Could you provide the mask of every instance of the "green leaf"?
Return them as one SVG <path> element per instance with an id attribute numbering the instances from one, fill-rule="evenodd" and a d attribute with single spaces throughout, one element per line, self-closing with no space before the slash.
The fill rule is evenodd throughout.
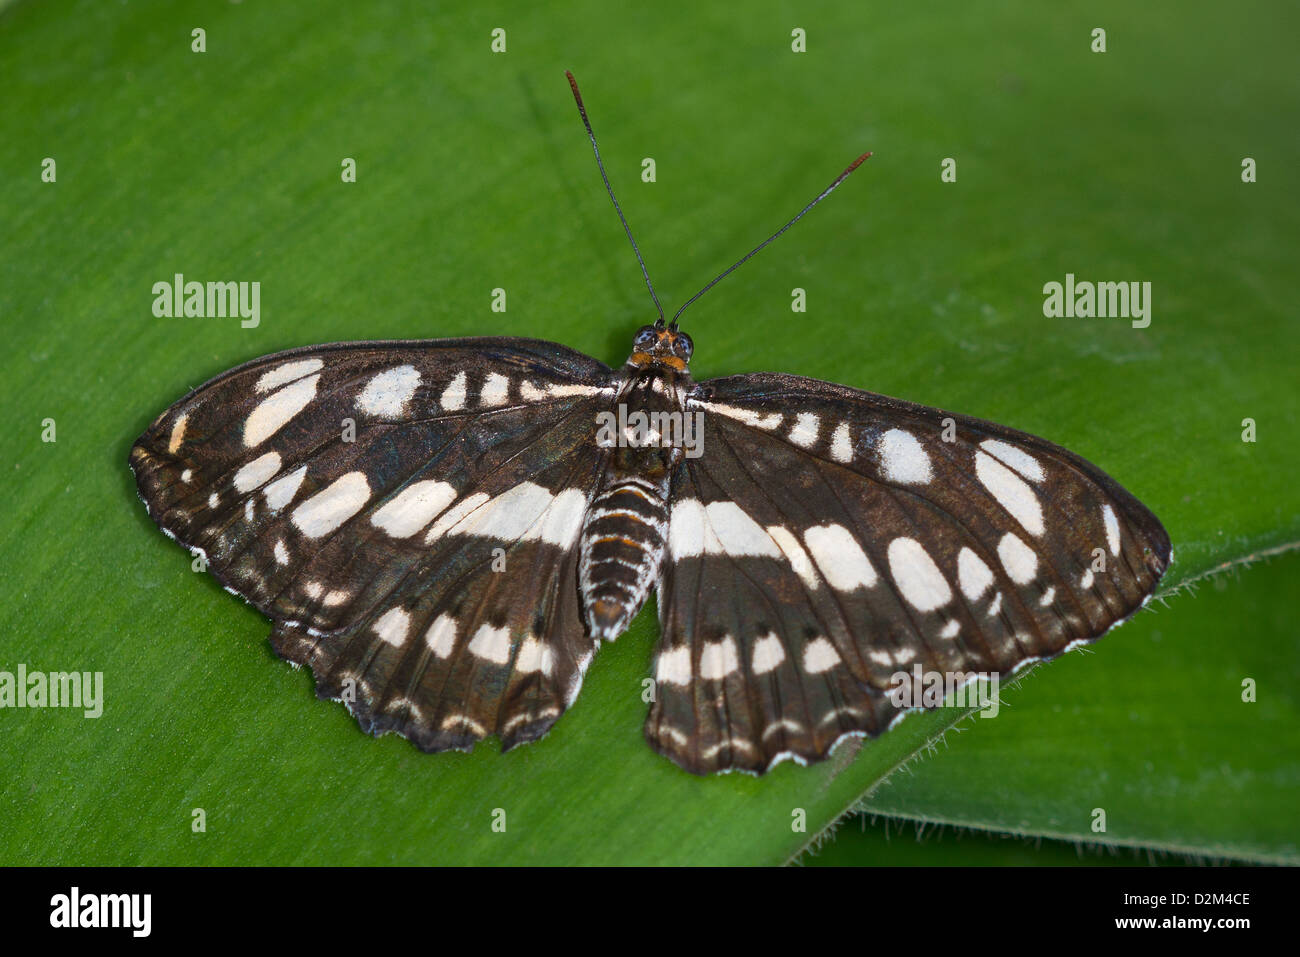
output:
<path id="1" fill-rule="evenodd" d="M 795 858 L 800 866 L 914 866 L 1017 867 L 1024 866 L 1183 867 L 1206 860 L 1175 852 L 1049 838 L 951 826 L 869 814 L 854 814 L 842 819 L 832 835 L 824 835 L 817 849 Z"/>
<path id="2" fill-rule="evenodd" d="M 939 826 L 969 827 L 1204 858 L 1295 864 L 1300 861 L 1300 766 L 1296 761 L 1300 706 L 1294 679 L 1300 668 L 1292 607 L 1277 597 L 1290 594 L 1300 570 L 1300 555 L 1292 554 L 1234 576 L 1219 577 L 1201 587 L 1196 598 L 1177 598 L 1168 609 L 1137 619 L 1104 655 L 1073 655 L 1003 691 L 1003 709 L 995 719 L 970 721 L 905 772 L 894 775 L 864 801 L 864 811 Z M 809 863 L 879 862 L 883 851 L 875 834 L 848 825 Z M 1104 812 L 1105 831 L 1094 831 L 1098 808 Z M 934 862 L 953 850 L 949 844 L 928 859 Z"/>
<path id="3" fill-rule="evenodd" d="M 887 736 L 812 770 L 785 765 L 767 778 L 693 779 L 648 750 L 638 730 L 655 626 L 651 611 L 595 661 L 580 700 L 546 740 L 510 754 L 424 756 L 399 739 L 367 740 L 340 707 L 314 700 L 309 678 L 273 659 L 263 618 L 223 593 L 148 522 L 124 462 L 133 438 L 182 392 L 240 361 L 290 346 L 346 339 L 494 334 L 543 336 L 617 363 L 649 310 L 639 274 L 601 187 L 562 72 L 579 77 L 612 177 L 665 303 L 679 303 L 803 204 L 864 148 L 876 155 L 827 202 L 686 314 L 700 377 L 769 369 L 815 376 L 993 419 L 1048 436 L 1098 462 L 1163 518 L 1178 549 L 1170 587 L 1228 561 L 1300 540 L 1296 485 L 1296 181 L 1289 173 L 1298 85 L 1290 54 L 1296 11 L 1228 12 L 1211 3 L 1180 5 L 1176 27 L 1162 11 L 1116 5 L 1080 15 L 1026 2 L 945 11 L 844 6 L 796 15 L 774 1 L 747 6 L 744 18 L 680 0 L 619 11 L 597 3 L 485 11 L 481 4 L 477 4 L 13 3 L 0 9 L 0 85 L 7 96 L 0 147 L 0 309 L 6 334 L 0 381 L 9 475 L 0 541 L 2 669 L 103 671 L 106 707 L 98 720 L 61 710 L 1 711 L 0 863 L 773 862 L 784 860 L 956 717 L 950 712 L 911 717 Z M 1044 318 L 1041 286 L 1065 276 L 1153 282 L 1153 323 Z M 154 318 L 152 285 L 174 275 L 261 283 L 261 321 Z M 1043 669 L 1093 667 L 1122 645 L 1125 629 L 1084 657 Z M 1104 20 L 1111 52 L 1090 54 L 1089 30 Z M 1186 844 L 1212 833 L 1209 811 L 1187 823 Z M 508 53 L 489 52 L 491 27 L 508 29 Z M 1239 181 L 1245 155 L 1259 160 L 1259 183 Z M 939 181 L 941 158 L 958 159 L 957 183 Z M 792 288 L 807 289 L 808 313 L 790 313 Z M 792 27 L 807 30 L 808 53 L 790 52 Z M 508 313 L 488 309 L 495 287 L 508 290 Z M 357 183 L 340 181 L 343 158 L 357 159 Z M 657 159 L 657 182 L 639 180 L 645 156 Z M 207 833 L 191 832 L 192 809 L 207 811 Z M 1258 442 L 1240 441 L 1245 417 L 1257 420 Z M 41 182 L 43 158 L 57 161 L 57 182 Z M 190 52 L 194 28 L 206 29 L 206 53 Z M 493 809 L 506 810 L 507 832 L 491 831 Z M 41 442 L 43 420 L 56 421 L 57 442 Z"/>

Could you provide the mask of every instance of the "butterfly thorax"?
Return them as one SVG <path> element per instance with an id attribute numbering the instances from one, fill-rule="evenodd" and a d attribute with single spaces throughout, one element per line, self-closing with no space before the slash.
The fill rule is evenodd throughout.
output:
<path id="1" fill-rule="evenodd" d="M 674 330 L 647 327 L 639 332 L 632 356 L 616 376 L 616 392 L 613 405 L 597 414 L 596 444 L 607 451 L 605 471 L 585 517 L 581 541 L 579 577 L 584 614 L 590 634 L 611 640 L 621 634 L 646 600 L 659 575 L 665 547 L 672 476 L 685 455 L 697 454 L 702 440 L 698 417 L 687 412 L 686 396 L 694 386 L 687 368 L 691 340 Z"/>

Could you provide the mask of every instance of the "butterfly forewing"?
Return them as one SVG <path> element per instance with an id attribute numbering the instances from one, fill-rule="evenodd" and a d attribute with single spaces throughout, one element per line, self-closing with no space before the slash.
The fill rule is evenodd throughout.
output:
<path id="1" fill-rule="evenodd" d="M 899 712 L 889 695 L 893 676 L 919 665 L 925 672 L 1004 674 L 1098 636 L 1142 605 L 1170 561 L 1169 538 L 1151 513 L 1113 480 L 1077 455 L 1036 437 L 989 423 L 813 380 L 781 375 L 742 375 L 702 383 L 691 405 L 704 411 L 704 456 L 684 461 L 676 478 L 660 604 L 663 634 L 656 658 L 658 692 L 645 729 L 655 747 L 696 773 L 734 768 L 762 771 L 778 759 L 821 760 L 845 734 L 879 734 Z"/>
<path id="2" fill-rule="evenodd" d="M 215 577 L 274 619 L 273 645 L 285 658 L 313 666 L 321 696 L 343 698 L 370 731 L 398 730 L 429 751 L 468 746 L 488 734 L 499 734 L 506 746 L 541 735 L 571 701 L 595 646 L 581 625 L 576 584 L 576 543 L 586 505 L 602 470 L 602 454 L 591 441 L 596 410 L 610 403 L 607 366 L 558 345 L 515 338 L 336 345 L 282 353 L 239 367 L 198 389 L 164 413 L 136 443 L 131 458 L 142 497 L 159 526 L 186 546 L 201 550 Z"/>

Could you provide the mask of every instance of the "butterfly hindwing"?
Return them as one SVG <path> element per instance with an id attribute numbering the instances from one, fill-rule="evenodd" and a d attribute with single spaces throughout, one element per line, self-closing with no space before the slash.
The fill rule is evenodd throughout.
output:
<path id="1" fill-rule="evenodd" d="M 273 645 L 285 658 L 312 666 L 321 696 L 345 699 L 368 731 L 398 730 L 429 751 L 468 746 L 488 734 L 500 734 L 504 746 L 540 736 L 571 701 L 594 647 L 581 625 L 576 584 L 576 543 L 582 517 L 603 466 L 590 432 L 596 409 L 609 402 L 607 366 L 555 344 L 515 338 L 387 343 L 353 343 L 280 353 L 240 367 L 197 389 L 159 417 L 134 446 L 130 460 L 149 513 L 170 536 L 202 553 L 215 576 L 274 620 Z"/>
<path id="2" fill-rule="evenodd" d="M 660 600 L 662 635 L 656 666 L 658 690 L 646 734 L 658 749 L 697 773 L 734 768 L 762 771 L 782 757 L 819 761 L 845 734 L 878 734 L 899 712 L 888 697 L 893 675 L 920 665 L 926 672 L 1008 674 L 1029 661 L 1052 657 L 1076 643 L 1093 639 L 1141 607 L 1170 561 L 1169 539 L 1152 513 L 1094 465 L 1045 440 L 993 424 L 827 383 L 784 375 L 742 375 L 702 383 L 692 404 L 705 413 L 703 456 L 683 462 L 676 477 Z"/>
<path id="3" fill-rule="evenodd" d="M 441 570 L 426 569 L 386 595 L 387 610 L 369 615 L 350 627 L 318 636 L 292 624 L 278 623 L 272 637 L 273 646 L 286 659 L 312 665 L 319 697 L 345 700 L 365 730 L 375 734 L 394 729 L 426 751 L 464 750 L 488 735 L 499 735 L 504 750 L 542 736 L 573 700 L 598 644 L 585 636 L 577 595 L 575 550 L 536 540 L 496 541 L 466 536 L 440 554 Z"/>

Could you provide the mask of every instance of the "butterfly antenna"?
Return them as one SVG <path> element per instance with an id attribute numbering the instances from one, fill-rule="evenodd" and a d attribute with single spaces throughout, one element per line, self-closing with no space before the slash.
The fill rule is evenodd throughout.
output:
<path id="1" fill-rule="evenodd" d="M 810 202 L 797 214 L 751 251 L 716 277 L 682 305 L 677 311 L 670 325 L 671 329 L 676 330 L 678 318 L 688 307 L 724 278 L 780 236 L 833 191 L 872 154 L 867 152 L 858 157 L 824 190 Z"/>
<path id="2" fill-rule="evenodd" d="M 662 328 L 665 322 L 664 312 L 653 286 L 643 259 L 626 219 L 616 198 L 601 158 L 596 139 L 583 102 L 576 80 L 571 72 L 566 70 L 565 74 L 568 80 L 581 117 L 589 137 L 599 170 L 612 203 L 621 221 L 642 270 L 649 291 L 659 316 L 657 323 Z"/>

